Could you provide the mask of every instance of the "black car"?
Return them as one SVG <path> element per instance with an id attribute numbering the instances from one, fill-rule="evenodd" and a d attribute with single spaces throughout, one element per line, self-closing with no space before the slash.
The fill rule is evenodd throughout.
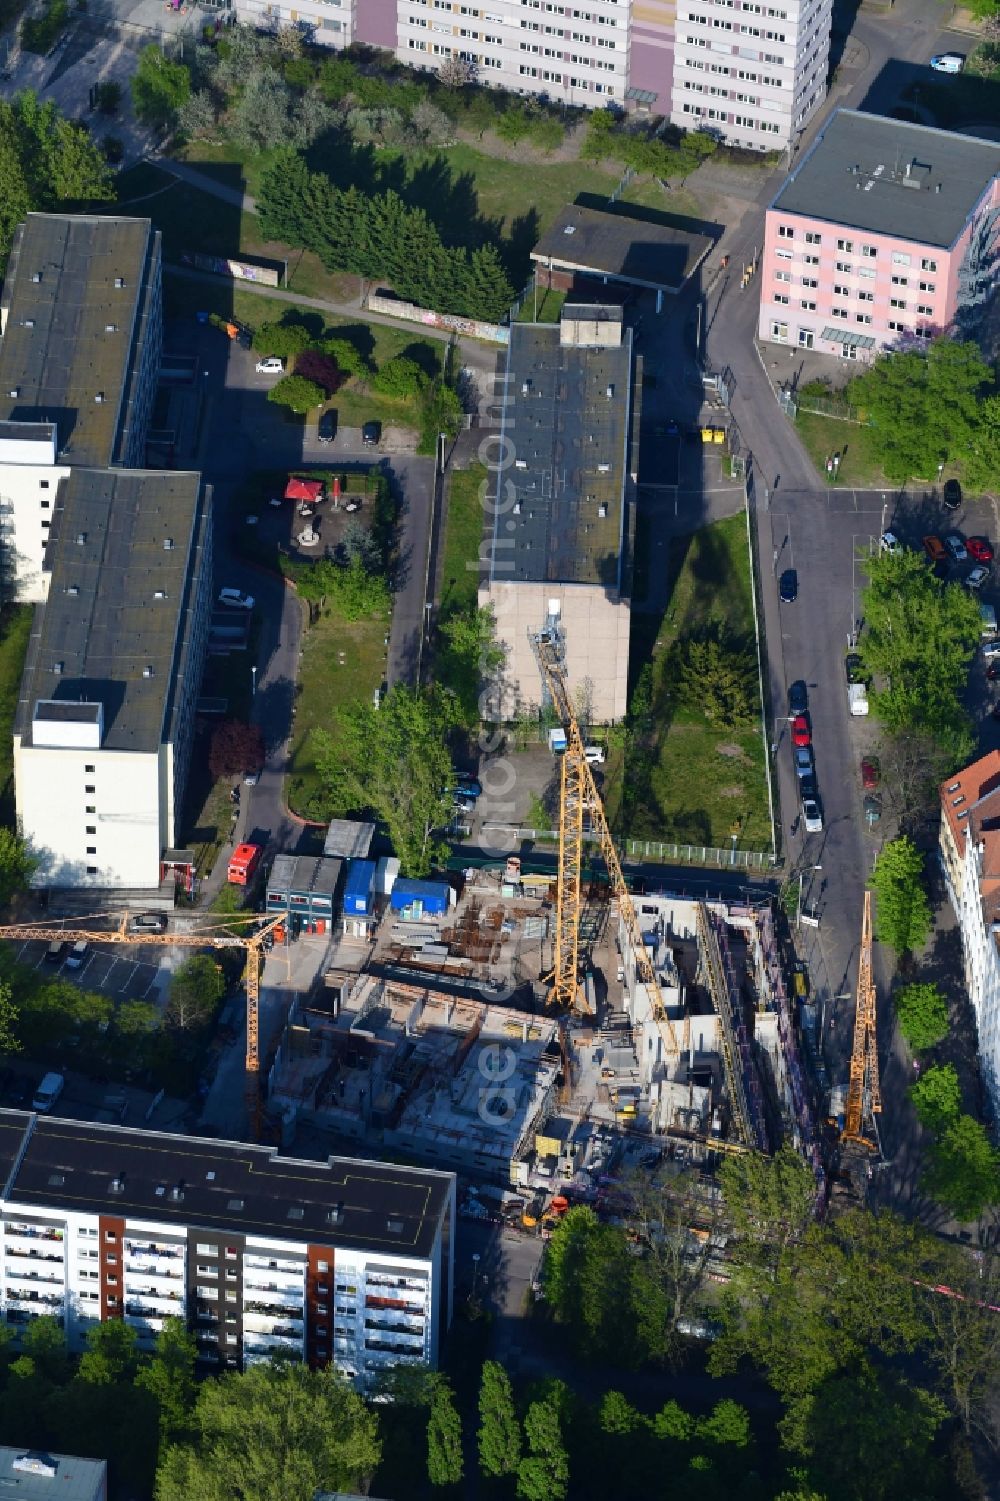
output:
<path id="1" fill-rule="evenodd" d="M 808 695 L 807 686 L 804 680 L 796 680 L 790 685 L 788 693 L 788 708 L 791 715 L 805 714 L 808 709 Z"/>
<path id="2" fill-rule="evenodd" d="M 374 447 L 379 444 L 381 436 L 381 423 L 377 421 L 373 420 L 363 424 L 361 435 L 363 446 L 368 447 Z"/>
<path id="3" fill-rule="evenodd" d="M 798 586 L 796 569 L 788 569 L 782 572 L 779 581 L 779 597 L 782 602 L 793 602 L 797 599 Z"/>
<path id="4" fill-rule="evenodd" d="M 814 799 L 818 799 L 818 786 L 816 777 L 813 772 L 804 776 L 799 779 L 800 792 L 803 799 L 809 798 Z"/>
<path id="5" fill-rule="evenodd" d="M 337 412 L 333 409 L 328 409 L 321 414 L 318 426 L 318 441 L 325 444 L 334 442 L 337 431 Z"/>
<path id="6" fill-rule="evenodd" d="M 962 492 L 960 482 L 954 479 L 950 479 L 944 483 L 943 492 L 943 503 L 950 510 L 957 510 L 962 504 Z"/>

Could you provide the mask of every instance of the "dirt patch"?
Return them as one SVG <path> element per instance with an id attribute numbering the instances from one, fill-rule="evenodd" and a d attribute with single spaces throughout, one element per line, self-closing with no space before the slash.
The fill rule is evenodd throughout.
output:
<path id="1" fill-rule="evenodd" d="M 741 785 L 724 786 L 719 789 L 719 796 L 726 798 L 743 798 L 745 790 Z"/>
<path id="2" fill-rule="evenodd" d="M 745 751 L 740 745 L 732 743 L 725 742 L 720 744 L 716 747 L 716 751 L 719 755 L 736 760 L 743 760 L 747 759 Z"/>

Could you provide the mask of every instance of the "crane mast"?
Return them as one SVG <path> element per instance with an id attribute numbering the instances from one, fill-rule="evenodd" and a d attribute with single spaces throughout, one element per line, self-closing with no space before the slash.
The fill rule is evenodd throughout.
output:
<path id="1" fill-rule="evenodd" d="M 53 924 L 27 924 L 0 926 L 0 939 L 14 940 L 85 941 L 108 945 L 240 949 L 246 953 L 245 984 L 247 1000 L 247 1018 L 245 1056 L 246 1084 L 245 1096 L 250 1126 L 255 1138 L 260 1134 L 262 1108 L 259 1073 L 259 1002 L 261 957 L 266 936 L 284 920 L 283 915 L 264 923 L 256 932 L 243 934 L 229 932 L 195 931 L 183 933 L 134 933 L 129 931 L 130 913 L 123 912 L 114 929 L 90 929 L 79 927 L 60 927 Z M 258 922 L 253 916 L 242 921 Z"/>
<path id="2" fill-rule="evenodd" d="M 874 1115 L 882 1110 L 877 1050 L 876 1015 L 876 994 L 872 971 L 872 900 L 870 890 L 865 890 L 854 1027 L 843 1138 L 871 1149 L 875 1146 L 863 1130 L 870 1121 L 874 1129 Z"/>
<path id="3" fill-rule="evenodd" d="M 571 1008 L 577 1003 L 579 987 L 579 935 L 582 893 L 583 823 L 584 811 L 589 814 L 599 839 L 610 882 L 627 930 L 637 972 L 650 996 L 654 1019 L 669 1056 L 678 1057 L 677 1037 L 667 1012 L 654 966 L 644 942 L 634 904 L 628 890 L 597 786 L 586 758 L 585 748 L 565 679 L 562 641 L 554 627 L 530 636 L 544 683 L 567 739 L 561 767 L 559 842 L 554 957 L 550 1002 Z"/>

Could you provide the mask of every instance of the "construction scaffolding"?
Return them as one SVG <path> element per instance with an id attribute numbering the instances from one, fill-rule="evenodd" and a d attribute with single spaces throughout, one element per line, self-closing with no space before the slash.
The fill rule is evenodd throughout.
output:
<path id="1" fill-rule="evenodd" d="M 874 1117 L 882 1108 L 877 1052 L 876 1015 L 876 994 L 872 970 L 872 928 L 871 891 L 865 890 L 853 1041 L 843 1139 L 877 1151 L 877 1143 L 864 1133 L 867 1125 L 876 1136 Z"/>
<path id="2" fill-rule="evenodd" d="M 744 1145 L 763 1152 L 770 1151 L 761 1091 L 754 1065 L 744 1019 L 742 1002 L 723 922 L 712 913 L 704 902 L 699 902 L 697 908 L 700 955 L 715 1009 L 720 1019 L 720 1040 L 728 1093 L 736 1132 Z"/>

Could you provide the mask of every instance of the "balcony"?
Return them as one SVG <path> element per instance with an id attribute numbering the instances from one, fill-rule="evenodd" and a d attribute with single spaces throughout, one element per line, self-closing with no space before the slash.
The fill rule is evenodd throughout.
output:
<path id="1" fill-rule="evenodd" d="M 46 1313 L 63 1308 L 65 1299 L 64 1293 L 60 1291 L 50 1293 L 30 1292 L 16 1292 L 12 1289 L 8 1291 L 7 1308 L 40 1313 Z"/>
<path id="2" fill-rule="evenodd" d="M 252 1294 L 245 1293 L 243 1303 L 244 1313 L 259 1313 L 271 1316 L 283 1316 L 300 1317 L 303 1309 L 303 1298 L 283 1297 L 272 1295 L 265 1297 L 258 1296 L 256 1288 Z"/>
<path id="3" fill-rule="evenodd" d="M 65 1265 L 65 1256 L 63 1251 L 54 1247 L 49 1250 L 42 1250 L 35 1247 L 29 1248 L 27 1244 L 22 1247 L 8 1240 L 4 1247 L 4 1253 L 7 1264 L 11 1266 L 20 1261 L 29 1261 L 33 1263 L 47 1263 L 59 1265 Z"/>
<path id="4" fill-rule="evenodd" d="M 301 1355 L 303 1342 L 300 1337 L 276 1333 L 267 1334 L 245 1331 L 244 1336 L 244 1349 L 248 1356 L 260 1356 L 276 1352 L 293 1352 Z"/>
<path id="5" fill-rule="evenodd" d="M 270 1334 L 279 1328 L 299 1340 L 303 1337 L 304 1321 L 301 1317 L 295 1318 L 281 1312 L 269 1314 L 257 1312 L 244 1314 L 244 1327 L 247 1332 Z"/>
<path id="6" fill-rule="evenodd" d="M 248 1254 L 243 1257 L 244 1277 L 247 1281 L 253 1274 L 264 1274 L 270 1277 L 292 1277 L 300 1280 L 304 1275 L 305 1269 L 304 1263 L 294 1261 L 269 1258 Z"/>
<path id="7" fill-rule="evenodd" d="M 49 1229 L 12 1223 L 7 1223 L 4 1228 L 4 1242 L 6 1246 L 11 1246 L 17 1241 L 23 1241 L 27 1243 L 26 1248 L 42 1242 L 65 1244 L 65 1230 L 55 1228 Z"/>
<path id="8" fill-rule="evenodd" d="M 51 1269 L 21 1268 L 8 1265 L 6 1269 L 6 1280 L 8 1284 L 13 1284 L 61 1288 L 65 1288 L 65 1272 L 63 1267 L 57 1266 Z"/>
<path id="9" fill-rule="evenodd" d="M 374 1273 L 370 1272 L 366 1274 L 365 1280 L 368 1287 L 381 1287 L 393 1289 L 405 1289 L 426 1294 L 428 1287 L 428 1283 L 426 1278 L 399 1276 L 382 1273 Z"/>
<path id="10" fill-rule="evenodd" d="M 365 1330 L 388 1330 L 399 1331 L 420 1336 L 422 1339 L 425 1329 L 425 1322 L 422 1318 L 401 1316 L 395 1314 L 380 1318 L 369 1313 L 365 1316 L 364 1324 Z"/>
<path id="11" fill-rule="evenodd" d="M 126 1275 L 150 1277 L 165 1281 L 180 1282 L 184 1280 L 184 1266 L 182 1262 L 171 1262 L 166 1259 L 158 1260 L 148 1258 L 126 1257 L 125 1264 Z"/>

